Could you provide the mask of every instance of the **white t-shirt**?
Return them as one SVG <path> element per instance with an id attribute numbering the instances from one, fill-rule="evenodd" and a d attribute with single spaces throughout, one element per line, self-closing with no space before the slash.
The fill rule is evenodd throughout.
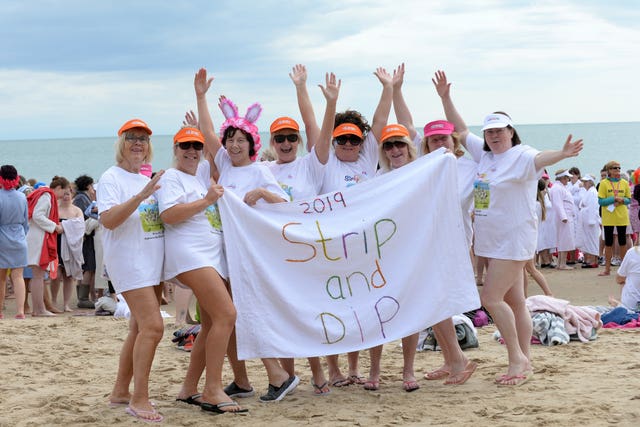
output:
<path id="1" fill-rule="evenodd" d="M 223 278 L 227 279 L 226 263 L 222 233 L 222 226 L 218 209 L 216 204 L 211 204 L 204 210 L 181 222 L 174 224 L 165 224 L 165 240 L 164 273 L 166 280 L 172 279 L 181 273 L 204 267 L 213 267 Z M 159 182 L 160 188 L 156 192 L 160 213 L 179 204 L 194 202 L 203 199 L 208 190 L 199 177 L 182 172 L 173 168 L 167 170 Z"/>
<path id="2" fill-rule="evenodd" d="M 135 211 L 119 226 L 112 230 L 104 228 L 103 237 L 103 256 L 104 264 L 110 279 L 117 293 L 123 292 L 159 284 L 162 279 L 164 248 L 164 228 L 159 216 L 158 203 L 156 197 L 152 195 L 141 203 Z M 100 178 L 97 193 L 97 204 L 100 215 L 114 206 L 124 203 L 139 193 L 150 180 L 147 176 L 128 172 L 117 166 L 111 166 Z"/>
<path id="3" fill-rule="evenodd" d="M 542 172 L 535 169 L 534 159 L 539 152 L 531 147 L 523 145 L 517 145 L 500 154 L 483 151 L 484 140 L 476 135 L 469 133 L 466 140 L 467 149 L 478 164 L 478 171 L 474 186 L 475 243 L 474 248 L 476 255 L 497 259 L 526 260 L 533 258 L 537 244 L 537 231 L 538 221 L 536 211 L 536 200 L 537 182 Z"/>
<path id="4" fill-rule="evenodd" d="M 279 164 L 275 161 L 267 162 L 264 163 L 272 173 L 285 193 L 287 193 L 289 201 L 300 200 L 315 197 L 320 193 L 324 177 L 324 165 L 318 160 L 314 147 L 311 152 L 302 157 L 298 157 L 292 162 Z"/>
<path id="5" fill-rule="evenodd" d="M 214 160 L 220 174 L 218 183 L 224 187 L 230 190 L 240 198 L 243 199 L 248 192 L 258 188 L 264 188 L 269 191 L 280 196 L 285 200 L 289 200 L 288 196 L 280 186 L 274 176 L 266 165 L 259 163 L 252 163 L 246 166 L 233 166 L 226 149 L 220 148 L 217 153 Z M 199 165 L 203 170 L 198 172 L 198 176 L 208 176 L 210 168 L 208 162 L 204 162 Z M 259 199 L 257 203 L 267 203 L 263 199 Z"/>
<path id="6" fill-rule="evenodd" d="M 636 246 L 627 251 L 625 256 L 616 274 L 626 277 L 626 280 L 621 292 L 621 303 L 628 309 L 635 310 L 639 301 L 640 303 L 640 255 L 639 248 Z"/>
<path id="7" fill-rule="evenodd" d="M 373 178 L 376 175 L 379 153 L 376 139 L 372 132 L 368 132 L 361 149 L 358 159 L 354 162 L 344 162 L 339 160 L 336 155 L 332 146 L 329 153 L 329 158 L 325 170 L 324 179 L 320 194 L 336 191 L 349 187 L 365 180 Z"/>

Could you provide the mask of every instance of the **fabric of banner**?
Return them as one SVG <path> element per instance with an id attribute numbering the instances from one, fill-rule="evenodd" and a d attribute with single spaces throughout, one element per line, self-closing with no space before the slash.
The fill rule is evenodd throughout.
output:
<path id="1" fill-rule="evenodd" d="M 238 314 L 236 325 L 239 359 L 264 357 L 305 357 L 344 353 L 368 348 L 407 336 L 453 315 L 478 308 L 480 304 L 465 238 L 457 184 L 456 161 L 451 153 L 423 157 L 397 170 L 334 193 L 324 194 L 308 200 L 250 207 L 228 190 L 219 201 L 232 291 Z"/>

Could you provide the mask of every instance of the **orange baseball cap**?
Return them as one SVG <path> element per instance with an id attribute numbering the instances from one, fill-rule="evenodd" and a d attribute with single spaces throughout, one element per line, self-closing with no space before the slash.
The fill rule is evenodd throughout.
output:
<path id="1" fill-rule="evenodd" d="M 351 123 L 342 123 L 334 129 L 332 136 L 335 138 L 339 136 L 346 135 L 355 135 L 362 139 L 363 135 L 361 130 L 355 125 Z"/>
<path id="2" fill-rule="evenodd" d="M 270 127 L 270 134 L 280 130 L 285 129 L 292 129 L 299 132 L 299 126 L 296 121 L 289 117 L 280 117 L 273 121 Z"/>
<path id="3" fill-rule="evenodd" d="M 205 143 L 205 139 L 203 135 L 200 130 L 194 127 L 183 127 L 176 133 L 173 139 L 174 145 L 178 143 L 194 141 L 198 142 Z"/>
<path id="4" fill-rule="evenodd" d="M 140 128 L 144 130 L 151 136 L 152 132 L 148 125 L 142 120 L 137 118 L 128 121 L 124 123 L 120 129 L 118 131 L 118 136 L 122 135 L 125 131 L 135 128 Z"/>
<path id="5" fill-rule="evenodd" d="M 393 137 L 403 137 L 410 138 L 410 134 L 406 127 L 400 124 L 392 124 L 385 126 L 382 130 L 380 143 L 383 143 L 389 139 Z"/>

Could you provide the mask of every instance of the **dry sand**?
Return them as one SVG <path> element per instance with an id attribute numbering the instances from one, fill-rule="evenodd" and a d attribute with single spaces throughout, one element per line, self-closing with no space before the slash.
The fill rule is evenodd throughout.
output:
<path id="1" fill-rule="evenodd" d="M 533 346 L 532 352 L 535 374 L 531 381 L 518 388 L 497 387 L 493 377 L 506 368 L 506 349 L 492 339 L 493 325 L 479 329 L 480 348 L 466 351 L 467 356 L 479 363 L 479 368 L 467 383 L 461 386 L 445 386 L 439 381 L 419 380 L 422 389 L 408 394 L 401 389 L 402 353 L 397 341 L 384 346 L 381 389 L 373 392 L 354 386 L 333 389 L 329 396 L 314 397 L 310 383 L 310 373 L 305 360 L 296 361 L 296 367 L 302 382 L 296 391 L 279 403 L 261 404 L 256 397 L 239 400 L 251 411 L 247 416 L 221 415 L 215 416 L 200 412 L 198 408 L 174 401 L 187 366 L 189 354 L 175 348 L 171 340 L 174 329 L 173 319 L 165 319 L 165 335 L 158 349 L 152 369 L 150 389 L 152 398 L 165 418 L 164 425 L 281 425 L 384 426 L 388 425 L 595 426 L 613 425 L 636 426 L 640 424 L 640 404 L 638 346 L 640 330 L 600 330 L 597 340 L 585 344 L 576 342 L 556 347 Z M 124 408 L 110 409 L 107 402 L 117 367 L 118 354 L 127 330 L 127 322 L 107 317 L 60 315 L 54 318 L 28 318 L 22 321 L 12 319 L 15 312 L 13 300 L 7 300 L 4 320 L 0 320 L 0 426 L 143 425 L 124 412 Z M 572 271 L 543 270 L 556 297 L 570 300 L 573 305 L 605 305 L 609 294 L 620 295 L 612 277 L 597 277 L 597 270 L 579 270 Z M 438 352 L 423 352 L 416 356 L 416 374 L 421 378 L 424 371 L 438 367 L 442 360 Z M 260 361 L 249 361 L 250 379 L 259 394 L 267 388 L 266 376 Z M 361 354 L 362 374 L 368 371 L 368 354 Z M 530 283 L 530 294 L 540 293 L 535 283 Z M 224 381 L 231 381 L 231 374 L 227 364 Z M 173 315 L 173 305 L 162 307 Z"/>

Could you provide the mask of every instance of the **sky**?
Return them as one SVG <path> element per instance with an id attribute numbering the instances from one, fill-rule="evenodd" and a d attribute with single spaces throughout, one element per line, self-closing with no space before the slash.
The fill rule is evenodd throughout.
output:
<path id="1" fill-rule="evenodd" d="M 378 66 L 391 71 L 401 63 L 407 64 L 403 91 L 417 127 L 444 116 L 431 80 L 436 70 L 443 69 L 452 83 L 452 98 L 468 124 L 480 124 L 486 114 L 496 110 L 508 111 L 516 124 L 638 121 L 640 89 L 637 78 L 640 67 L 640 1 L 410 0 L 245 1 L 71 0 L 2 0 L 0 23 L 0 140 L 113 136 L 122 123 L 135 116 L 144 119 L 157 134 L 174 134 L 180 127 L 185 111 L 196 108 L 192 76 L 202 66 L 215 78 L 208 97 L 216 128 L 224 118 L 215 104 L 222 93 L 237 103 L 242 114 L 255 101 L 264 107 L 257 126 L 266 131 L 273 119 L 285 115 L 300 121 L 294 87 L 288 75 L 295 64 L 304 64 L 309 71 L 308 86 L 318 122 L 322 117 L 325 101 L 317 85 L 323 83 L 326 72 L 334 72 L 342 81 L 338 110 L 353 108 L 372 118 L 382 88 L 373 73 Z"/>

